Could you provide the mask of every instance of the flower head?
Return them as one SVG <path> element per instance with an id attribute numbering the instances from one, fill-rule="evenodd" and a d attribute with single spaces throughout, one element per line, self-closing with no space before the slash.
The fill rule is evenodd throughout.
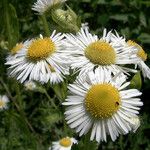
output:
<path id="1" fill-rule="evenodd" d="M 62 49 L 62 41 L 64 37 L 61 33 L 55 34 L 55 30 L 50 37 L 46 37 L 44 38 L 40 34 L 40 38 L 34 39 L 27 41 L 23 48 L 16 54 L 15 55 L 15 59 L 7 60 L 6 65 L 10 65 L 9 70 L 9 72 L 10 76 L 15 77 L 22 82 L 26 81 L 27 80 L 31 81 L 32 80 L 38 81 L 42 83 L 46 83 L 50 80 L 50 83 L 57 83 L 63 81 L 64 74 L 68 74 L 68 68 L 66 64 L 66 60 L 67 60 L 64 56 Z"/>
<path id="2" fill-rule="evenodd" d="M 7 109 L 8 105 L 7 107 L 7 104 L 9 101 L 8 97 L 5 95 L 0 95 L 0 110 Z"/>
<path id="3" fill-rule="evenodd" d="M 77 144 L 77 140 L 74 138 L 66 137 L 64 138 L 63 138 L 56 142 L 52 142 L 52 147 L 49 149 L 54 150 L 71 150 L 71 148 L 73 144 Z"/>
<path id="4" fill-rule="evenodd" d="M 91 140 L 96 139 L 97 142 L 103 141 L 107 141 L 107 133 L 111 138 L 114 142 L 119 135 L 120 134 L 126 134 L 131 131 L 133 126 L 131 125 L 132 119 L 130 118 L 137 116 L 140 105 L 141 107 L 143 104 L 137 96 L 139 96 L 142 94 L 136 89 L 126 89 L 130 83 L 128 82 L 125 83 L 126 78 L 122 73 L 117 76 L 112 77 L 111 71 L 104 75 L 102 68 L 96 68 L 95 72 L 91 71 L 86 78 L 82 77 L 83 78 L 79 77 L 74 84 L 70 84 L 69 88 L 71 95 L 67 97 L 66 101 L 62 104 L 67 106 L 65 113 L 67 122 L 71 128 L 75 128 L 76 132 L 79 132 L 79 137 L 87 133 L 91 130 Z"/>
<path id="5" fill-rule="evenodd" d="M 138 52 L 136 52 L 138 59 L 139 57 L 139 61 L 134 64 L 139 67 L 142 71 L 144 77 L 150 79 L 150 68 L 146 65 L 145 61 L 146 63 L 147 58 L 147 54 L 140 45 L 133 41 L 129 40 L 128 42 L 127 40 L 126 46 L 133 50 L 134 49 Z"/>
<path id="6" fill-rule="evenodd" d="M 35 2 L 32 8 L 32 10 L 33 10 L 37 12 L 41 15 L 50 9 L 51 9 L 60 5 L 66 1 L 68 0 L 37 0 L 36 4 Z"/>
<path id="7" fill-rule="evenodd" d="M 117 74 L 118 72 L 122 72 L 126 73 L 133 70 L 132 69 L 123 67 L 122 65 L 129 64 L 134 64 L 138 59 L 135 53 L 128 48 L 126 48 L 121 44 L 122 40 L 122 39 L 116 41 L 113 35 L 114 35 L 111 31 L 107 33 L 104 29 L 103 36 L 99 39 L 97 35 L 93 35 L 88 31 L 88 27 L 83 27 L 79 33 L 78 32 L 76 36 L 71 34 L 66 34 L 66 39 L 65 43 L 67 48 L 67 53 L 69 53 L 71 58 L 71 65 L 72 69 L 79 69 L 81 74 L 92 70 L 93 72 L 95 68 L 101 68 L 106 74 L 108 70 L 109 72 L 110 70 L 113 74 Z"/>

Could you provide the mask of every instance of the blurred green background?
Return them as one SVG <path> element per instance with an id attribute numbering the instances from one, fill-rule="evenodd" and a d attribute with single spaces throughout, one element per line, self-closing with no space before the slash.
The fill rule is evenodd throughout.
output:
<path id="1" fill-rule="evenodd" d="M 15 104 L 10 104 L 9 110 L 0 113 L 0 150 L 47 150 L 52 140 L 56 140 L 60 137 L 65 136 L 63 132 L 65 129 L 63 114 L 63 108 L 60 107 L 61 112 L 52 109 L 46 97 L 45 91 L 35 92 L 25 91 L 22 85 L 17 82 L 16 80 L 7 78 L 6 67 L 4 65 L 7 54 L 12 47 L 17 43 L 36 36 L 44 32 L 43 29 L 42 23 L 39 16 L 35 15 L 31 8 L 35 0 L 0 0 L 0 15 L 1 13 L 0 30 L 0 94 L 6 94 L 15 101 L 22 110 L 17 110 Z M 124 36 L 128 39 L 132 39 L 142 45 L 144 50 L 148 53 L 148 59 L 147 64 L 150 65 L 150 0 L 68 0 L 67 4 L 80 16 L 83 23 L 88 22 L 92 32 L 101 35 L 104 28 L 110 30 L 115 29 L 120 34 Z M 150 150 L 150 116 L 149 112 L 150 100 L 150 80 L 144 80 L 142 77 L 143 83 L 141 89 L 143 93 L 142 98 L 144 105 L 141 111 L 141 126 L 136 134 L 130 134 L 127 136 L 122 136 L 114 143 L 110 141 L 107 143 L 102 143 L 99 145 L 99 149 L 118 150 Z M 29 129 L 25 122 L 21 116 L 26 116 L 32 125 L 33 129 Z M 53 93 L 51 87 L 47 85 L 44 85 L 48 90 L 53 97 Z M 80 149 L 85 141 L 81 141 L 80 148 L 75 147 L 74 149 Z M 71 130 L 67 129 L 66 133 L 72 135 Z M 60 99 L 58 94 L 56 98 L 56 102 Z"/>

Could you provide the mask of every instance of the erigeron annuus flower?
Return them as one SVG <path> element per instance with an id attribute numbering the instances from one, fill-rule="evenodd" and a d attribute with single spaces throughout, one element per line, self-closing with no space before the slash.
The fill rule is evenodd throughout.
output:
<path id="1" fill-rule="evenodd" d="M 124 72 L 126 73 L 130 71 L 136 71 L 129 68 L 126 68 L 121 65 L 130 64 L 134 64 L 138 59 L 133 51 L 130 50 L 130 48 L 125 48 L 125 47 L 121 45 L 119 39 L 117 42 L 113 42 L 112 37 L 113 39 L 113 35 L 110 30 L 107 34 L 105 29 L 101 38 L 97 38 L 99 37 L 95 35 L 93 35 L 88 31 L 88 27 L 83 27 L 85 28 L 81 28 L 81 30 L 76 36 L 71 34 L 66 34 L 66 39 L 64 43 L 66 46 L 66 53 L 70 54 L 71 60 L 71 65 L 72 69 L 79 69 L 81 74 L 87 72 L 96 68 L 101 68 L 106 74 L 108 70 L 109 72 L 110 70 L 113 74 L 117 74 L 119 72 Z"/>
<path id="2" fill-rule="evenodd" d="M 37 3 L 36 1 L 32 7 L 32 11 L 33 10 L 37 12 L 41 15 L 47 11 L 56 7 L 57 6 L 62 4 L 68 0 L 37 0 Z"/>
<path id="3" fill-rule="evenodd" d="M 59 140 L 60 141 L 52 142 L 52 147 L 49 148 L 49 150 L 71 150 L 71 148 L 73 144 L 77 144 L 78 143 L 76 139 L 74 138 L 66 137 Z"/>
<path id="4" fill-rule="evenodd" d="M 24 84 L 24 85 L 26 89 L 27 90 L 31 90 L 31 91 L 36 89 L 36 85 L 34 81 L 26 81 Z"/>
<path id="5" fill-rule="evenodd" d="M 50 37 L 47 37 L 43 38 L 40 34 L 40 38 L 34 39 L 27 41 L 25 46 L 16 54 L 15 55 L 15 59 L 9 60 L 5 63 L 11 66 L 7 69 L 11 70 L 9 72 L 10 76 L 15 77 L 19 80 L 21 81 L 21 83 L 27 80 L 31 81 L 32 80 L 38 81 L 42 83 L 46 83 L 50 80 L 50 83 L 58 83 L 62 81 L 63 81 L 64 74 L 68 74 L 68 68 L 66 64 L 65 64 L 68 58 L 65 59 L 63 51 L 62 42 L 62 41 L 64 37 L 65 36 L 60 33 L 55 34 L 56 32 L 55 30 Z"/>
<path id="6" fill-rule="evenodd" d="M 8 108 L 7 104 L 9 101 L 8 97 L 5 95 L 0 95 L 0 110 L 7 109 Z"/>
<path id="7" fill-rule="evenodd" d="M 127 48 L 131 50 L 129 51 L 133 51 L 131 52 L 137 55 L 135 56 L 139 59 L 136 61 L 135 62 L 135 68 L 137 68 L 137 65 L 141 70 L 142 72 L 144 77 L 150 79 L 150 69 L 145 63 L 145 62 L 147 59 L 147 55 L 146 53 L 140 45 L 135 42 L 131 40 L 128 40 L 126 43 L 126 39 L 122 37 L 119 36 L 117 32 L 116 31 L 116 35 L 113 34 L 111 38 L 111 40 L 115 43 L 120 43 L 120 46 L 124 46 L 124 48 Z"/>
<path id="8" fill-rule="evenodd" d="M 137 51 L 137 56 L 139 59 L 139 61 L 134 64 L 136 64 L 136 68 L 138 64 L 138 66 L 141 70 L 144 77 L 150 79 L 150 69 L 145 63 L 145 62 L 147 59 L 147 54 L 140 45 L 133 41 L 129 40 L 126 45 L 129 47 L 131 47 L 131 49 L 136 49 Z"/>
<path id="9" fill-rule="evenodd" d="M 106 74 L 104 74 L 102 68 L 97 68 L 94 72 L 92 71 L 88 73 L 88 78 L 82 78 L 78 77 L 78 78 L 74 84 L 70 84 L 69 87 L 70 93 L 71 95 L 67 97 L 66 102 L 62 103 L 67 106 L 65 113 L 66 118 L 67 122 L 71 128 L 75 128 L 75 132 L 79 132 L 79 136 L 86 134 L 91 130 L 91 135 L 90 139 L 92 140 L 96 139 L 97 142 L 103 141 L 107 141 L 107 133 L 111 138 L 114 142 L 119 135 L 120 134 L 126 134 L 130 131 L 132 131 L 133 123 L 131 126 L 132 117 L 136 117 L 139 113 L 139 106 L 142 106 L 143 104 L 138 97 L 142 94 L 136 89 L 126 89 L 130 82 L 125 82 L 125 77 L 121 74 L 112 78 L 111 70 Z"/>

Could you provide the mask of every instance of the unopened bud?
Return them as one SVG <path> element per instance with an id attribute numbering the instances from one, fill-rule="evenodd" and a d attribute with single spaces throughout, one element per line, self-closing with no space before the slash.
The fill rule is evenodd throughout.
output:
<path id="1" fill-rule="evenodd" d="M 52 11 L 52 18 L 54 22 L 58 24 L 61 28 L 63 30 L 66 32 L 77 32 L 79 31 L 79 27 L 77 26 L 81 26 L 78 24 L 80 24 L 79 19 L 78 17 L 72 9 L 68 6 L 67 7 L 68 8 L 67 10 L 57 9 Z"/>

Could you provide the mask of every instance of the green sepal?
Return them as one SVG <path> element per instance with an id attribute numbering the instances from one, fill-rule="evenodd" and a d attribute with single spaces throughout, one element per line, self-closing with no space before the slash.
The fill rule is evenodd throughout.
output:
<path id="1" fill-rule="evenodd" d="M 137 72 L 133 77 L 130 83 L 130 87 L 132 88 L 139 89 L 140 90 L 142 86 L 142 81 L 140 72 Z"/>

